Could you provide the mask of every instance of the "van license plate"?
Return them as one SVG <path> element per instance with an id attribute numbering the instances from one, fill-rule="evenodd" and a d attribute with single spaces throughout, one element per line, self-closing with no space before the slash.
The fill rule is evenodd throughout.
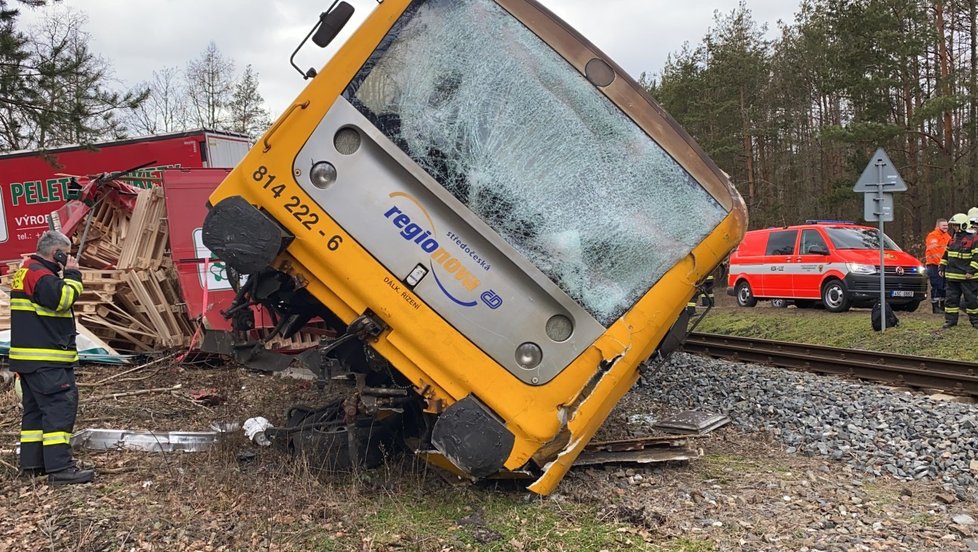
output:
<path id="1" fill-rule="evenodd" d="M 913 297 L 914 293 L 913 291 L 892 291 L 891 294 L 892 297 Z"/>

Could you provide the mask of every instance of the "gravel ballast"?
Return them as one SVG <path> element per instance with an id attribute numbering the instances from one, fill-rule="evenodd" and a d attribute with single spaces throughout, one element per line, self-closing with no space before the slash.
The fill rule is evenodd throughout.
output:
<path id="1" fill-rule="evenodd" d="M 978 406 L 928 398 L 925 393 L 895 390 L 879 385 L 755 365 L 724 361 L 679 353 L 665 363 L 651 366 L 643 375 L 643 384 L 634 391 L 667 411 L 690 409 L 727 414 L 735 426 L 745 431 L 769 432 L 780 439 L 789 453 L 823 456 L 846 463 L 858 471 L 878 476 L 887 475 L 906 480 L 936 478 L 960 499 L 975 500 L 975 475 L 971 464 L 978 456 Z"/>

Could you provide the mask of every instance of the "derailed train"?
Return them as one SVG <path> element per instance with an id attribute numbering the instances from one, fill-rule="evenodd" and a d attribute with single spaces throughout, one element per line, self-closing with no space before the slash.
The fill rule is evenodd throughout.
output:
<path id="1" fill-rule="evenodd" d="M 240 331 L 253 326 L 245 305 L 262 303 L 274 314 L 278 330 L 287 336 L 314 320 L 336 333 L 300 358 L 334 389 L 347 389 L 325 408 L 294 408 L 278 439 L 295 451 L 313 452 L 340 464 L 376 462 L 378 443 L 404 442 L 430 462 L 472 479 L 509 475 L 532 479 L 529 490 L 550 494 L 649 358 L 664 357 L 686 333 L 685 306 L 701 282 L 739 242 L 746 228 L 746 206 L 727 178 L 638 84 L 573 29 L 533 0 L 391 0 L 363 3 L 369 13 L 321 70 L 304 73 L 312 81 L 210 198 L 204 243 L 240 277 L 236 305 L 227 311 Z M 347 24 L 355 7 L 337 1 L 309 33 L 323 47 Z"/>

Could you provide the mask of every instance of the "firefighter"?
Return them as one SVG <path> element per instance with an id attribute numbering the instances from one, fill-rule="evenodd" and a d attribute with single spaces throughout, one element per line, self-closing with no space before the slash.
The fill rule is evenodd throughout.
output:
<path id="1" fill-rule="evenodd" d="M 927 275 L 930 281 L 932 312 L 936 314 L 944 312 L 945 294 L 945 280 L 940 275 L 941 260 L 948 243 L 951 239 L 948 229 L 948 221 L 942 218 L 937 220 L 934 230 L 928 234 L 925 240 L 925 262 Z"/>
<path id="2" fill-rule="evenodd" d="M 715 296 L 714 292 L 716 271 L 709 274 L 702 285 L 702 293 L 698 292 L 691 298 L 687 304 L 687 311 L 691 317 L 696 314 L 696 308 L 698 303 L 703 306 L 711 306 L 715 305 Z"/>
<path id="3" fill-rule="evenodd" d="M 941 260 L 941 268 L 947 284 L 944 328 L 949 328 L 957 325 L 960 311 L 963 307 L 972 325 L 978 329 L 978 261 L 975 256 L 977 246 L 976 234 L 968 232 L 969 224 L 967 215 L 958 212 L 948 221 L 952 232 L 952 238 Z"/>
<path id="4" fill-rule="evenodd" d="M 78 359 L 75 340 L 76 330 L 72 306 L 83 291 L 81 274 L 77 261 L 66 253 L 72 244 L 65 235 L 56 231 L 47 231 L 38 240 L 36 254 L 30 256 L 12 278 L 10 298 L 11 308 L 11 343 L 9 355 L 11 369 L 20 375 L 23 407 L 21 438 L 20 467 L 23 478 L 47 474 L 49 483 L 55 485 L 91 482 L 95 471 L 79 469 L 71 457 L 70 440 L 77 411 L 78 395 L 73 369 Z"/>

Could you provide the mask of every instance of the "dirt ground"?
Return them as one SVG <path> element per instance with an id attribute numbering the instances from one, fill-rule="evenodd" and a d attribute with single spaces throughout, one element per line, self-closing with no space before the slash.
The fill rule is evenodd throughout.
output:
<path id="1" fill-rule="evenodd" d="M 462 485 L 409 455 L 391 457 L 382 468 L 349 474 L 321 475 L 275 450 L 258 448 L 236 432 L 206 453 L 77 452 L 79 459 L 96 467 L 100 475 L 92 485 L 49 488 L 42 479 L 18 480 L 13 449 L 19 430 L 19 406 L 10 388 L 0 393 L 0 521 L 0 550 L 631 550 L 969 550 L 975 528 L 962 513 L 978 519 L 977 504 L 946 493 L 933 481 L 902 482 L 887 478 L 864 478 L 829 460 L 785 454 L 781 445 L 761 435 L 745 435 L 726 427 L 696 442 L 705 456 L 692 462 L 649 466 L 609 466 L 573 469 L 554 495 L 540 498 L 509 482 Z M 263 415 L 279 425 L 287 407 L 297 402 L 316 403 L 319 391 L 303 380 L 252 374 L 238 367 L 192 367 L 164 363 L 106 381 L 124 367 L 82 367 L 79 371 L 82 398 L 77 429 L 89 427 L 165 431 L 207 430 L 211 424 Z M 603 436 L 629 434 L 629 419 L 656 412 L 637 389 L 630 393 L 608 419 Z M 195 403 L 188 393 L 208 388 L 221 399 L 211 407 Z M 181 389 L 110 399 L 110 393 L 177 386 Z"/>

